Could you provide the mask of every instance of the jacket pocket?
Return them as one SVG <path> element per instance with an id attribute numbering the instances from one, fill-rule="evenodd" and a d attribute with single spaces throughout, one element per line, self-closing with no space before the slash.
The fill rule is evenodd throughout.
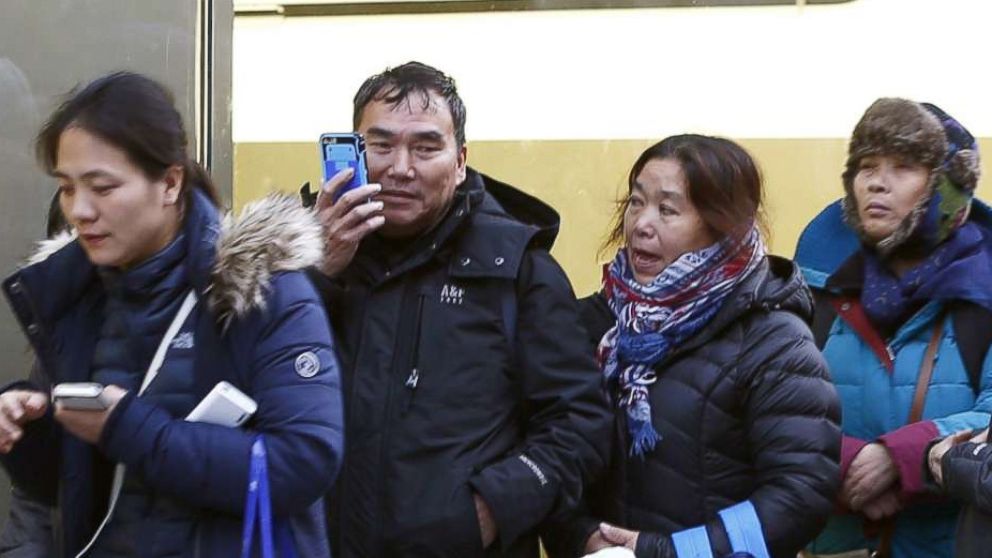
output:
<path id="1" fill-rule="evenodd" d="M 467 481 L 467 473 L 451 483 L 433 489 L 430 494 L 407 507 L 406 511 L 394 519 L 398 524 L 398 528 L 386 542 L 385 554 L 389 556 L 427 558 L 468 558 L 485 556 L 472 491 Z M 437 492 L 442 490 L 447 495 L 442 495 Z M 450 476 L 459 476 L 455 472 Z"/>

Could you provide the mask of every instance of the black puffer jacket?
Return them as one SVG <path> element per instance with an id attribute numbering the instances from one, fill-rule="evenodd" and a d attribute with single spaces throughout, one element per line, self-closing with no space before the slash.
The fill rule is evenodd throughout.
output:
<path id="1" fill-rule="evenodd" d="M 966 506 L 959 517 L 955 537 L 955 558 L 979 558 L 989 556 L 992 551 L 992 446 L 987 441 L 962 443 L 953 447 L 943 456 L 941 464 L 944 488 L 949 496 L 958 502 Z"/>
<path id="2" fill-rule="evenodd" d="M 840 406 L 824 362 L 804 321 L 811 316 L 812 299 L 795 266 L 787 260 L 770 257 L 732 293 L 710 324 L 657 365 L 658 380 L 649 390 L 654 425 L 663 439 L 644 459 L 628 457 L 624 428 L 618 423 L 610 476 L 588 504 L 592 512 L 547 535 L 554 555 L 581 555 L 586 540 L 601 519 L 641 532 L 635 554 L 641 557 L 676 557 L 670 534 L 704 525 L 714 556 L 721 557 L 733 552 L 718 511 L 748 500 L 755 508 L 769 553 L 774 558 L 792 558 L 820 530 L 830 512 L 839 483 Z M 594 343 L 615 321 L 601 293 L 581 300 L 584 320 Z M 626 420 L 621 410 L 617 422 Z"/>
<path id="3" fill-rule="evenodd" d="M 346 410 L 346 458 L 336 487 L 330 516 L 336 557 L 539 556 L 535 526 L 553 511 L 580 501 L 584 484 L 603 471 L 607 459 L 611 416 L 593 358 L 584 341 L 574 295 L 565 275 L 547 251 L 557 232 L 558 215 L 540 201 L 470 170 L 467 180 L 457 188 L 452 210 L 432 232 L 407 246 L 395 246 L 373 236 L 365 239 L 351 265 L 333 281 L 317 276 L 340 342 Z M 492 509 L 499 530 L 498 541 L 484 553 L 472 493 L 480 494 Z"/>

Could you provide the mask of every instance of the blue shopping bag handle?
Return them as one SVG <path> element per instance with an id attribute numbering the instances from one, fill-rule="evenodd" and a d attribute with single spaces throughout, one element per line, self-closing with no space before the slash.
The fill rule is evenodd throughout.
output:
<path id="1" fill-rule="evenodd" d="M 260 534 L 261 558 L 275 558 L 273 539 L 273 526 L 265 444 L 262 436 L 258 436 L 252 445 L 249 480 L 245 505 L 241 558 L 250 558 L 252 550 L 257 523 Z M 297 558 L 288 525 L 284 525 L 276 529 L 279 540 L 280 554 L 281 558 Z"/>

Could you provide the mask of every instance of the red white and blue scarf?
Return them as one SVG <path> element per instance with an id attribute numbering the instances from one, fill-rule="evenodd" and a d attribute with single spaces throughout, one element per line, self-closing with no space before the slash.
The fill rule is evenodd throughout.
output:
<path id="1" fill-rule="evenodd" d="M 760 264 L 766 251 L 757 227 L 753 227 L 742 239 L 727 238 L 706 248 L 684 254 L 664 269 L 650 284 L 642 285 L 635 280 L 625 249 L 621 249 L 608 269 L 604 281 L 605 296 L 617 322 L 602 338 L 598 351 L 599 363 L 618 404 L 627 414 L 627 426 L 631 439 L 630 454 L 640 456 L 653 449 L 661 438 L 652 425 L 648 389 L 657 379 L 654 365 L 665 359 L 672 349 L 698 332 L 716 315 L 725 299 L 744 278 Z"/>

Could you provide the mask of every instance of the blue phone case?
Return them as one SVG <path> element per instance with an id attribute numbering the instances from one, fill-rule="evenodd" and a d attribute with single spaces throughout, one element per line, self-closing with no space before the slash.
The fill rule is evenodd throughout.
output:
<path id="1" fill-rule="evenodd" d="M 344 168 L 351 168 L 355 171 L 351 179 L 335 193 L 333 200 L 335 202 L 345 193 L 368 183 L 368 177 L 365 142 L 363 137 L 356 133 L 327 133 L 321 135 L 318 143 L 321 153 L 324 183 Z"/>

